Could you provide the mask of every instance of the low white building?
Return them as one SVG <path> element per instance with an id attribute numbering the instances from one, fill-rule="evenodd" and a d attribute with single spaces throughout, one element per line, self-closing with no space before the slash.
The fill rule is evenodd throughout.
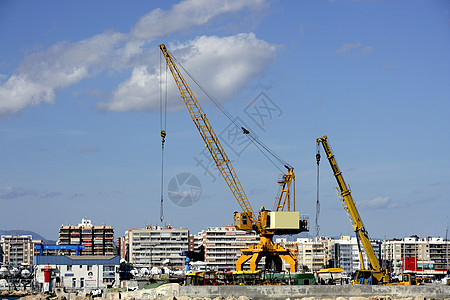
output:
<path id="1" fill-rule="evenodd" d="M 102 289 L 111 286 L 119 286 L 119 275 L 117 271 L 120 264 L 120 256 L 85 256 L 35 256 L 35 277 L 37 282 L 44 284 L 44 269 L 51 269 L 51 273 L 50 282 L 51 290 L 55 287 L 60 286 L 70 290 L 83 290 Z"/>

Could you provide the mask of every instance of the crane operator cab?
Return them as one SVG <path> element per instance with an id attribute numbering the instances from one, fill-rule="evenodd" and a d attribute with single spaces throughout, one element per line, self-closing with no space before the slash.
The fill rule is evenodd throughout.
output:
<path id="1" fill-rule="evenodd" d="M 296 234 L 300 232 L 308 231 L 308 223 L 307 216 L 301 214 L 297 211 L 278 211 L 278 212 L 266 210 L 261 210 L 259 213 L 257 222 L 261 222 L 261 226 L 257 227 L 262 228 L 269 230 L 274 230 L 276 235 L 291 234 Z M 237 229 L 246 231 L 251 230 L 258 231 L 256 227 L 252 226 L 252 222 L 250 222 L 250 217 L 245 213 L 234 212 L 234 225 Z"/>

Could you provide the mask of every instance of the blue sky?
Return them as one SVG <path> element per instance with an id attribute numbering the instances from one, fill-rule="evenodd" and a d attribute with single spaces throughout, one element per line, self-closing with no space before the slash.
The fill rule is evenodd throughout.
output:
<path id="1" fill-rule="evenodd" d="M 373 237 L 389 238 L 415 234 L 422 236 L 444 236 L 450 208 L 450 140 L 449 136 L 450 86 L 450 3 L 446 1 L 185 1 L 4 1 L 0 2 L 0 229 L 32 229 L 49 239 L 56 239 L 61 224 L 78 224 L 84 217 L 95 223 L 113 225 L 117 237 L 126 230 L 150 224 L 159 225 L 161 170 L 160 116 L 159 112 L 160 56 L 158 45 L 163 42 L 186 68 L 233 117 L 238 117 L 266 144 L 296 169 L 297 209 L 309 215 L 313 234 L 316 209 L 316 189 L 315 138 L 327 135 L 345 179 L 350 186 L 369 234 Z M 204 146 L 169 76 L 166 150 L 165 155 L 165 221 L 176 227 L 187 227 L 194 233 L 207 227 L 232 224 L 233 212 L 241 209 L 217 172 L 207 173 L 198 165 L 198 161 L 207 162 L 202 153 Z M 191 83 L 193 89 L 222 141 L 254 209 L 272 206 L 280 173 L 253 145 L 240 144 L 227 135 L 230 121 Z M 328 163 L 323 159 L 320 171 L 320 235 L 351 234 L 352 229 L 333 189 L 336 185 Z M 170 201 L 167 183 L 179 173 L 191 173 L 199 179 L 202 191 L 200 199 L 192 206 L 181 208 Z M 251 113 L 262 101 L 271 104 L 274 113 L 258 120 Z"/>

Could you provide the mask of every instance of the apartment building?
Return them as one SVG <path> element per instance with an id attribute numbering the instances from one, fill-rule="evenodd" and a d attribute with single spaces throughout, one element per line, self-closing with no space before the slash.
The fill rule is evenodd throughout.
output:
<path id="1" fill-rule="evenodd" d="M 2 250 L 3 254 L 3 258 L 1 262 L 2 265 L 14 266 L 18 266 L 22 264 L 27 264 L 32 265 L 35 251 L 34 247 L 35 243 L 42 243 L 42 240 L 33 240 L 31 235 L 2 235 L 0 239 L 0 246 Z"/>
<path id="2" fill-rule="evenodd" d="M 112 227 L 104 225 L 102 226 L 94 226 L 90 220 L 82 219 L 82 222 L 76 226 L 60 226 L 58 245 L 84 245 L 85 248 L 80 251 L 79 255 L 114 255 L 114 231 Z M 60 250 L 59 254 L 66 255 L 76 255 L 76 250 Z"/>
<path id="3" fill-rule="evenodd" d="M 297 271 L 302 271 L 303 265 L 299 265 L 298 262 L 298 242 L 296 241 L 288 241 L 287 238 L 276 238 L 274 242 L 281 245 L 282 246 L 286 249 L 290 251 L 291 254 L 297 262 Z M 291 270 L 290 269 L 290 264 L 282 259 L 282 270 L 287 271 Z"/>
<path id="4" fill-rule="evenodd" d="M 259 235 L 253 232 L 249 232 L 236 229 L 234 226 L 224 226 L 220 227 L 209 227 L 201 232 L 199 232 L 195 238 L 196 247 L 202 244 L 205 248 L 205 260 L 209 268 L 221 271 L 231 271 L 236 269 L 235 261 L 241 256 L 241 249 L 246 249 L 252 244 L 259 242 Z M 249 263 L 245 263 L 243 267 L 245 269 L 249 269 Z M 264 264 L 263 260 L 260 264 Z"/>
<path id="5" fill-rule="evenodd" d="M 355 272 L 361 268 L 358 245 L 356 237 L 342 236 L 338 239 L 334 240 L 334 258 L 335 266 L 343 269 L 346 274 L 350 275 Z M 381 257 L 380 253 L 381 249 L 381 241 L 371 240 L 371 244 L 377 258 L 381 262 Z M 363 256 L 363 260 L 365 268 L 368 268 L 369 264 L 369 261 L 365 251 L 361 244 L 361 248 Z"/>
<path id="6" fill-rule="evenodd" d="M 298 238 L 296 242 L 297 242 L 298 246 L 297 259 L 299 269 L 306 269 L 315 272 L 327 266 L 332 258 L 332 254 L 333 240 L 328 237 L 319 237 L 315 238 Z"/>
<path id="7" fill-rule="evenodd" d="M 189 250 L 189 230 L 185 228 L 175 229 L 170 225 L 163 228 L 159 226 L 146 226 L 140 229 L 133 229 L 126 231 L 123 240 L 122 245 L 119 245 L 121 256 L 129 262 L 138 267 L 161 267 L 166 266 L 172 268 L 180 269 L 184 268 L 185 262 L 185 257 L 180 255 L 184 251 Z"/>
<path id="8" fill-rule="evenodd" d="M 417 237 L 406 237 L 402 239 L 396 239 L 384 242 L 382 246 L 382 254 L 383 260 L 386 260 L 391 269 L 393 274 L 400 274 L 405 271 L 409 270 L 414 271 L 421 275 L 430 276 L 444 276 L 447 272 L 450 266 L 448 255 L 450 248 L 450 243 L 442 238 L 438 237 L 430 237 L 421 239 Z"/>

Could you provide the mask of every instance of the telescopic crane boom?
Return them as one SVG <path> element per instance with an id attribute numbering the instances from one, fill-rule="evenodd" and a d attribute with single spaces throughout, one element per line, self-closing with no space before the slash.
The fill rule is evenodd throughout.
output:
<path id="1" fill-rule="evenodd" d="M 284 209 L 286 200 L 289 201 L 289 192 L 286 188 L 289 188 L 295 177 L 292 167 L 279 183 L 282 187 L 281 192 L 277 198 L 278 204 L 276 211 L 272 212 L 262 208 L 256 216 L 250 204 L 234 170 L 231 163 L 219 141 L 202 108 L 183 77 L 172 56 L 166 48 L 164 44 L 160 44 L 160 49 L 165 59 L 174 79 L 178 89 L 194 123 L 196 126 L 217 167 L 224 179 L 243 211 L 242 213 L 235 213 L 234 218 L 236 228 L 249 231 L 256 231 L 260 236 L 260 242 L 251 246 L 249 249 L 242 250 L 242 255 L 236 262 L 236 270 L 240 271 L 244 263 L 250 260 L 250 269 L 255 270 L 262 257 L 266 257 L 266 264 L 273 262 L 277 270 L 281 270 L 281 258 L 290 264 L 290 268 L 292 272 L 296 271 L 296 261 L 289 251 L 281 246 L 273 243 L 272 239 L 274 234 L 295 234 L 303 231 L 307 231 L 307 220 L 300 220 L 299 212 L 291 211 L 278 211 Z M 248 134 L 246 129 L 242 127 L 243 133 Z M 295 201 L 293 206 L 295 209 Z"/>
<path id="2" fill-rule="evenodd" d="M 369 280 L 369 284 L 386 283 L 388 282 L 389 278 L 388 272 L 382 268 L 372 246 L 368 235 L 352 197 L 351 192 L 344 180 L 344 179 L 335 159 L 327 140 L 327 136 L 317 139 L 317 145 L 322 144 L 324 150 L 326 154 L 334 175 L 338 184 L 340 192 L 352 221 L 358 242 L 362 270 L 358 270 L 356 278 L 357 283 L 361 283 L 361 279 L 365 284 Z M 371 270 L 365 270 L 360 246 L 360 242 L 364 248 L 370 263 Z M 317 147 L 316 159 L 319 164 L 320 158 L 320 148 Z"/>

